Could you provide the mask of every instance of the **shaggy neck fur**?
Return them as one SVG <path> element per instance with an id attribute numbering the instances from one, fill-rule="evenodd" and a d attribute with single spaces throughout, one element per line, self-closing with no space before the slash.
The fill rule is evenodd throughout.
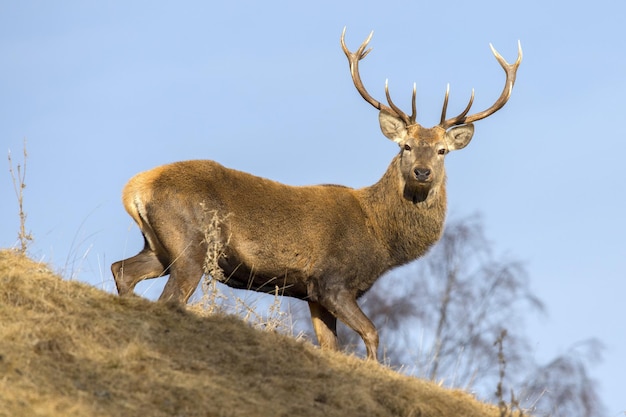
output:
<path id="1" fill-rule="evenodd" d="M 369 218 L 375 231 L 386 245 L 389 253 L 389 268 L 406 263 L 423 255 L 441 236 L 446 213 L 446 199 L 445 176 L 439 184 L 427 191 L 422 187 L 409 187 L 399 168 L 399 156 L 396 156 L 383 176 L 376 184 L 359 190 L 363 207 Z"/>

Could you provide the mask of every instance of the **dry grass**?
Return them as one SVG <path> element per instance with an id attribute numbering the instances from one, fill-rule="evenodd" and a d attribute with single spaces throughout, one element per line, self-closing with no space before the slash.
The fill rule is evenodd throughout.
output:
<path id="1" fill-rule="evenodd" d="M 275 333 L 255 330 L 237 318 L 222 315 L 204 316 L 175 305 L 151 302 L 137 297 L 121 298 L 81 283 L 62 280 L 45 266 L 13 251 L 0 251 L 0 416 L 221 416 L 225 417 L 250 416 L 500 416 L 499 407 L 480 403 L 465 392 L 445 389 L 432 383 L 400 375 L 386 368 L 337 353 L 321 351 L 307 343 Z"/>

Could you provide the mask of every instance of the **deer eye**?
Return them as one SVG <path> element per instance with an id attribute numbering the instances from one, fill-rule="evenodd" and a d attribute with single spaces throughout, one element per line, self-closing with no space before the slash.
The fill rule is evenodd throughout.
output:
<path id="1" fill-rule="evenodd" d="M 441 155 L 445 155 L 446 153 L 446 149 L 444 148 L 442 148 L 438 150 L 438 154 Z"/>
<path id="2" fill-rule="evenodd" d="M 405 151 L 409 151 L 411 150 L 411 146 L 407 144 L 404 145 L 404 149 Z"/>

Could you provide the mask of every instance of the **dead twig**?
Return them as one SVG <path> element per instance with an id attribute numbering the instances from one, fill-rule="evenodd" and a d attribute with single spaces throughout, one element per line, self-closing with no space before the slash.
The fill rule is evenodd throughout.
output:
<path id="1" fill-rule="evenodd" d="M 26 175 L 26 163 L 28 155 L 26 148 L 26 139 L 24 139 L 23 150 L 23 162 L 21 166 L 18 162 L 15 171 L 13 167 L 13 162 L 10 149 L 8 153 L 9 171 L 11 176 L 16 197 L 18 202 L 19 210 L 20 226 L 18 234 L 18 238 L 20 243 L 20 247 L 19 251 L 23 254 L 25 254 L 28 248 L 29 243 L 33 240 L 32 234 L 26 230 L 26 220 L 27 216 L 24 210 L 24 190 L 26 187 L 25 179 Z"/>

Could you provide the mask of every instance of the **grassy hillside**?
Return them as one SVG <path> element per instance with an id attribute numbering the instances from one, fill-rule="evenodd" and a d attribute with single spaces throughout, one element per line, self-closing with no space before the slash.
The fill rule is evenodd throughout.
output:
<path id="1" fill-rule="evenodd" d="M 455 416 L 501 416 L 498 407 L 483 404 L 464 392 L 445 389 L 432 383 L 400 375 L 379 365 L 365 362 L 339 353 L 323 352 L 309 344 L 279 334 L 254 330 L 235 317 L 200 315 L 183 307 L 152 302 L 138 298 L 121 298 L 81 283 L 62 280 L 46 267 L 12 251 L 4 250 L 0 252 L 0 416 L 214 416 L 225 417 L 248 416 Z"/>

